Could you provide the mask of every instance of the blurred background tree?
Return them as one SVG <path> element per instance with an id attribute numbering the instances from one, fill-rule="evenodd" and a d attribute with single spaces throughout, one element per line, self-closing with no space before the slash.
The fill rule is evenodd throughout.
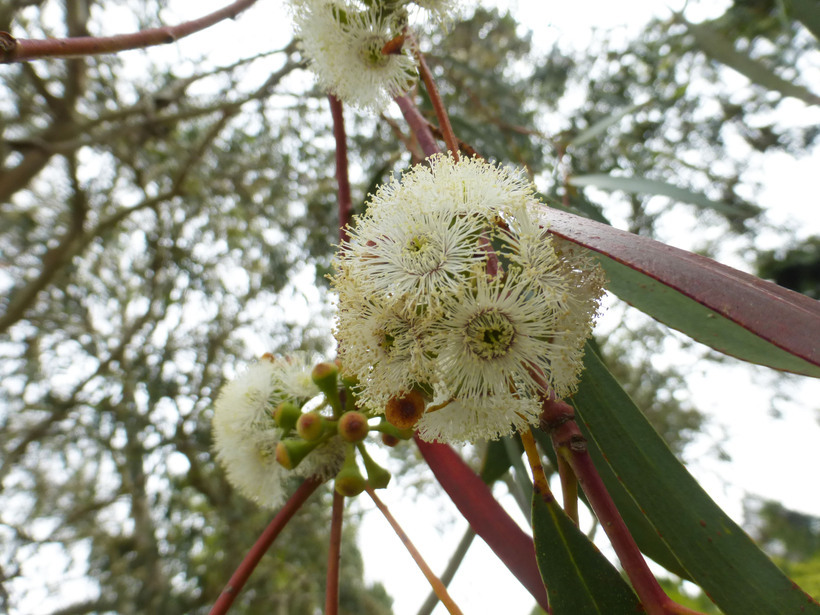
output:
<path id="1" fill-rule="evenodd" d="M 282 352 L 299 348 L 332 354 L 325 280 L 337 234 L 332 145 L 326 101 L 303 70 L 294 42 L 263 40 L 256 56 L 222 62 L 218 53 L 177 63 L 166 53 L 140 53 L 6 65 L 0 73 L 0 251 L 0 307 L 0 460 L 0 609 L 17 614 L 25 602 L 51 594 L 54 613 L 205 613 L 269 517 L 235 494 L 210 457 L 210 401 L 228 378 L 261 351 Z M 700 252 L 741 260 L 762 275 L 816 297 L 816 238 L 795 245 L 792 230 L 777 227 L 754 202 L 760 183 L 751 164 L 776 150 L 800 157 L 816 150 L 817 125 L 784 122 L 781 110 L 813 104 L 803 72 L 819 68 L 816 40 L 795 2 L 734 2 L 719 19 L 693 27 L 677 16 L 650 22 L 634 40 L 616 42 L 603 35 L 590 49 L 538 48 L 531 34 L 509 14 L 477 7 L 445 32 L 433 25 L 422 39 L 460 138 L 484 155 L 527 168 L 552 203 L 665 240 L 671 226 L 691 228 Z M 319 492 L 286 531 L 242 595 L 236 612 L 313 613 L 322 604 L 325 560 L 326 492 Z M 668 333 L 646 318 L 599 340 L 610 366 L 680 456 L 705 420 L 688 399 L 682 370 L 655 368 L 645 349 L 663 347 Z M 149 1 L 127 5 L 111 0 L 45 1 L 0 5 L 0 29 L 29 38 L 107 34 L 156 25 L 169 3 Z M 375 120 L 348 111 L 355 199 L 360 212 L 365 195 L 411 161 L 410 154 L 396 142 L 413 142 L 393 112 Z M 353 519 L 345 534 L 342 607 L 349 613 L 390 613 L 390 600 L 381 586 L 365 584 Z M 576 178 L 595 174 L 662 181 L 702 196 L 693 206 L 622 183 L 617 198 Z M 752 83 L 735 88 L 737 54 L 753 63 Z M 750 522 L 766 545 L 773 532 L 767 510 Z M 784 565 L 795 566 L 792 541 L 776 540 Z M 780 239 L 776 250 L 758 249 L 762 232 Z M 703 48 L 703 27 L 726 45 Z"/>

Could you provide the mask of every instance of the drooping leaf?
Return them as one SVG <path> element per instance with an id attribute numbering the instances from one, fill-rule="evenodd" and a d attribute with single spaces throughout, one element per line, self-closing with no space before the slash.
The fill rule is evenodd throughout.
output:
<path id="1" fill-rule="evenodd" d="M 488 442 L 480 473 L 480 477 L 486 484 L 491 484 L 498 480 L 510 469 L 511 463 L 504 442 L 500 440 Z"/>
<path id="2" fill-rule="evenodd" d="M 636 543 L 643 553 L 668 570 L 682 578 L 690 580 L 688 572 L 682 566 L 668 546 L 658 535 L 656 530 L 606 463 L 599 449 L 594 441 L 588 441 L 588 450 L 609 493 Z M 535 437 L 555 466 L 556 456 L 552 447 L 550 436 L 541 430 L 532 430 Z M 579 496 L 586 504 L 586 498 L 583 491 L 579 491 Z"/>
<path id="3" fill-rule="evenodd" d="M 642 107 L 647 105 L 650 101 L 631 105 L 624 109 L 619 109 L 614 113 L 596 122 L 573 137 L 566 143 L 567 147 L 577 146 L 590 141 L 594 139 L 611 127 L 616 124 L 625 117 L 633 113 Z"/>
<path id="4" fill-rule="evenodd" d="M 816 38 L 820 40 L 820 1 L 816 0 L 790 0 L 790 13 L 807 28 Z"/>
<path id="5" fill-rule="evenodd" d="M 596 251 L 609 279 L 609 289 L 625 301 L 660 321 L 717 350 L 744 360 L 795 373 L 820 377 L 820 302 L 703 257 L 575 215 L 545 208 L 541 219 L 552 233 Z"/>
<path id="6" fill-rule="evenodd" d="M 717 506 L 677 459 L 616 381 L 589 345 L 585 355 L 585 369 L 578 392 L 571 401 L 578 413 L 580 426 L 589 440 L 597 444 L 604 456 L 595 463 L 607 463 L 694 581 L 701 586 L 726 615 L 773 614 L 787 613 L 820 614 L 820 606 L 782 573 L 739 527 Z"/>
<path id="7" fill-rule="evenodd" d="M 756 207 L 750 205 L 741 207 L 710 199 L 702 194 L 678 187 L 666 182 L 638 177 L 623 177 L 606 174 L 589 174 L 580 176 L 571 176 L 568 181 L 573 186 L 593 186 L 607 190 L 620 190 L 630 193 L 637 193 L 666 196 L 677 201 L 693 204 L 705 209 L 711 209 L 736 218 L 747 218 L 760 212 Z"/>
<path id="8" fill-rule="evenodd" d="M 502 561 L 542 608 L 548 609 L 547 595 L 536 562 L 533 541 L 504 510 L 495 499 L 487 486 L 447 444 L 425 442 L 416 436 L 417 447 L 442 487 L 471 526 Z"/>
<path id="9" fill-rule="evenodd" d="M 552 497 L 546 503 L 539 493 L 534 493 L 532 503 L 532 518 L 536 555 L 544 582 L 548 589 L 549 601 L 554 615 L 610 615 L 625 614 L 633 615 L 642 611 L 640 603 L 632 590 L 613 566 L 568 517 Z"/>
<path id="10" fill-rule="evenodd" d="M 820 105 L 820 96 L 799 85 L 783 79 L 762 64 L 754 60 L 747 55 L 736 50 L 733 45 L 718 32 L 706 24 L 692 24 L 679 17 L 679 21 L 684 24 L 693 36 L 698 47 L 707 55 L 713 59 L 733 69 L 758 85 L 786 96 L 794 97 L 809 104 Z"/>

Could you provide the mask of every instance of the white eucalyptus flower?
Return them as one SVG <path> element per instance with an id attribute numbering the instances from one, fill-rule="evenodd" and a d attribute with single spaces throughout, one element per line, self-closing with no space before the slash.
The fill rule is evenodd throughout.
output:
<path id="1" fill-rule="evenodd" d="M 435 302 L 437 297 L 457 294 L 462 283 L 463 273 L 484 260 L 485 256 L 480 249 L 480 238 L 489 226 L 484 218 L 454 213 L 443 209 L 427 211 L 400 206 L 390 216 L 380 216 L 376 219 L 364 217 L 359 220 L 357 227 L 351 230 L 348 247 L 339 257 L 351 266 L 351 274 L 358 277 L 367 290 L 375 290 L 380 293 L 388 292 L 392 297 L 416 304 Z"/>
<path id="2" fill-rule="evenodd" d="M 337 336 L 339 343 L 339 355 L 346 371 L 356 375 L 359 381 L 359 395 L 362 404 L 372 409 L 384 406 L 389 398 L 403 391 L 410 391 L 416 384 L 429 382 L 434 376 L 435 366 L 430 357 L 430 321 L 407 310 L 404 302 L 383 303 L 366 299 L 361 294 L 357 299 L 347 300 L 345 309 L 340 309 Z"/>
<path id="3" fill-rule="evenodd" d="M 417 424 L 419 436 L 426 441 L 438 441 L 450 443 L 474 442 L 478 440 L 497 439 L 513 433 L 526 430 L 529 425 L 537 423 L 541 408 L 540 403 L 534 398 L 519 398 L 507 393 L 495 396 L 474 398 L 458 398 L 438 409 L 426 412 Z M 435 408 L 447 401 L 445 397 L 439 397 L 430 406 Z"/>
<path id="4" fill-rule="evenodd" d="M 273 421 L 273 411 L 278 401 L 273 376 L 275 368 L 271 362 L 264 359 L 251 366 L 235 379 L 224 386 L 214 405 L 214 415 L 212 425 L 216 458 L 225 469 L 229 481 L 244 496 L 267 508 L 274 508 L 281 504 L 285 497 L 284 483 L 287 479 L 287 471 L 275 461 L 274 452 L 283 434 Z"/>
<path id="5" fill-rule="evenodd" d="M 417 80 L 416 64 L 408 52 L 400 48 L 394 52 L 383 53 L 384 46 L 402 34 L 403 23 L 402 8 L 388 10 L 375 2 L 368 8 L 350 0 L 291 0 L 292 11 L 297 33 L 301 40 L 301 48 L 308 60 L 321 86 L 342 100 L 361 108 L 380 112 L 394 97 L 407 93 Z"/>
<path id="6" fill-rule="evenodd" d="M 565 396 L 575 391 L 582 366 L 584 341 L 589 337 L 603 290 L 603 274 L 594 260 L 574 244 L 554 238 L 539 224 L 534 189 L 520 173 L 474 158 L 455 159 L 439 154 L 378 189 L 337 258 L 333 284 L 339 295 L 339 314 L 336 335 L 344 368 L 359 379 L 360 399 L 373 410 L 415 388 L 434 400 L 418 424 L 422 438 L 450 441 L 497 438 L 536 422 L 541 398 L 552 395 Z"/>
<path id="7" fill-rule="evenodd" d="M 290 358 L 263 357 L 223 387 L 215 403 L 212 423 L 215 457 L 225 470 L 229 481 L 242 495 L 266 508 L 276 508 L 285 500 L 285 484 L 289 476 L 296 475 L 306 477 L 316 475 L 325 478 L 333 474 L 340 464 L 339 454 L 330 445 L 326 452 L 321 447 L 311 453 L 302 465 L 298 466 L 294 475 L 278 463 L 275 458 L 276 447 L 284 435 L 273 419 L 273 412 L 280 402 L 288 400 L 300 403 L 320 393 L 315 385 L 305 381 L 305 374 L 310 377 L 309 357 L 300 353 Z"/>

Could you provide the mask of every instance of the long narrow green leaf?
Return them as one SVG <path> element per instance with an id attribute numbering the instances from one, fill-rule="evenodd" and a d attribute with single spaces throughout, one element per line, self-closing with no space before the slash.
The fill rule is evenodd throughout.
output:
<path id="1" fill-rule="evenodd" d="M 566 143 L 567 147 L 577 146 L 592 140 L 604 132 L 624 118 L 642 107 L 647 105 L 650 101 L 644 101 L 646 102 L 633 104 L 626 108 L 618 111 L 600 120 L 577 134 Z"/>
<path id="2" fill-rule="evenodd" d="M 536 492 L 533 497 L 532 519 L 536 556 L 541 574 L 548 589 L 549 603 L 554 615 L 635 615 L 643 610 L 632 590 L 613 566 L 566 515 L 554 500 L 546 504 Z"/>
<path id="3" fill-rule="evenodd" d="M 759 213 L 759 209 L 753 206 L 739 206 L 713 200 L 700 193 L 681 188 L 663 181 L 636 177 L 623 177 L 604 174 L 588 174 L 590 175 L 572 176 L 568 180 L 571 185 L 578 186 L 594 186 L 606 190 L 620 190 L 630 193 L 634 193 L 665 196 L 677 201 L 692 204 L 705 209 L 711 209 L 738 218 L 747 218 Z"/>
<path id="4" fill-rule="evenodd" d="M 655 527 L 651 524 L 624 487 L 609 467 L 594 440 L 589 440 L 588 445 L 588 450 L 608 492 L 612 498 L 631 534 L 641 551 L 671 572 L 684 579 L 690 580 L 689 574 L 666 544 L 660 537 Z M 556 456 L 549 435 L 539 430 L 533 430 L 534 436 L 553 464 L 556 464 Z M 582 490 L 578 496 L 586 503 L 586 498 Z"/>
<path id="5" fill-rule="evenodd" d="M 820 41 L 820 0 L 790 0 L 790 11 L 793 17 L 799 21 Z"/>
<path id="6" fill-rule="evenodd" d="M 613 377 L 589 345 L 585 357 L 586 366 L 578 392 L 571 401 L 580 416 L 579 424 L 589 439 L 598 445 L 611 469 L 695 582 L 701 586 L 726 615 L 777 615 L 791 613 L 820 615 L 820 606 L 782 573 L 752 541 L 711 499 L 675 457 Z"/>
<path id="7" fill-rule="evenodd" d="M 810 104 L 820 104 L 820 96 L 799 85 L 783 79 L 763 65 L 744 54 L 737 51 L 732 44 L 717 31 L 705 24 L 694 24 L 686 22 L 682 17 L 678 19 L 684 24 L 695 39 L 697 45 L 704 53 L 713 59 L 731 68 L 748 78 L 752 82 L 770 90 L 778 92 L 785 96 L 793 97 Z"/>

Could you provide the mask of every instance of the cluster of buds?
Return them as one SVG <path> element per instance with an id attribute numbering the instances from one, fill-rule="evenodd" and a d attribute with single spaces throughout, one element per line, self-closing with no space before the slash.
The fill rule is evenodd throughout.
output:
<path id="1" fill-rule="evenodd" d="M 390 480 L 390 473 L 375 462 L 365 448 L 365 440 L 371 432 L 379 433 L 383 443 L 392 446 L 412 435 L 412 431 L 400 430 L 382 418 L 370 418 L 356 407 L 355 382 L 340 376 L 338 363 L 321 362 L 314 365 L 307 355 L 297 354 L 286 358 L 277 358 L 267 354 L 224 388 L 215 403 L 213 429 L 216 457 L 225 469 L 230 481 L 241 493 L 265 507 L 274 508 L 280 505 L 286 494 L 285 483 L 289 477 L 314 477 L 324 480 L 335 478 L 335 489 L 344 496 L 356 496 L 367 487 L 384 488 Z M 359 457 L 366 471 L 362 474 L 358 461 Z"/>
<path id="2" fill-rule="evenodd" d="M 423 439 L 455 442 L 494 439 L 537 423 L 543 397 L 571 395 L 581 372 L 584 343 L 589 336 L 603 290 L 603 272 L 591 256 L 573 244 L 551 236 L 539 222 L 538 211 L 543 206 L 534 196 L 534 187 L 519 174 L 481 160 L 438 155 L 381 188 L 371 198 L 366 214 L 358 219 L 338 257 L 333 283 L 340 298 L 336 334 L 345 368 L 358 379 L 356 394 L 361 406 L 384 415 L 401 428 L 416 427 Z"/>
<path id="3" fill-rule="evenodd" d="M 290 5 L 301 49 L 317 78 L 319 85 L 339 98 L 357 107 L 379 111 L 395 97 L 407 93 L 417 81 L 417 69 L 415 60 L 405 44 L 410 13 L 423 10 L 440 17 L 449 11 L 453 3 L 448 0 L 291 0 Z"/>

